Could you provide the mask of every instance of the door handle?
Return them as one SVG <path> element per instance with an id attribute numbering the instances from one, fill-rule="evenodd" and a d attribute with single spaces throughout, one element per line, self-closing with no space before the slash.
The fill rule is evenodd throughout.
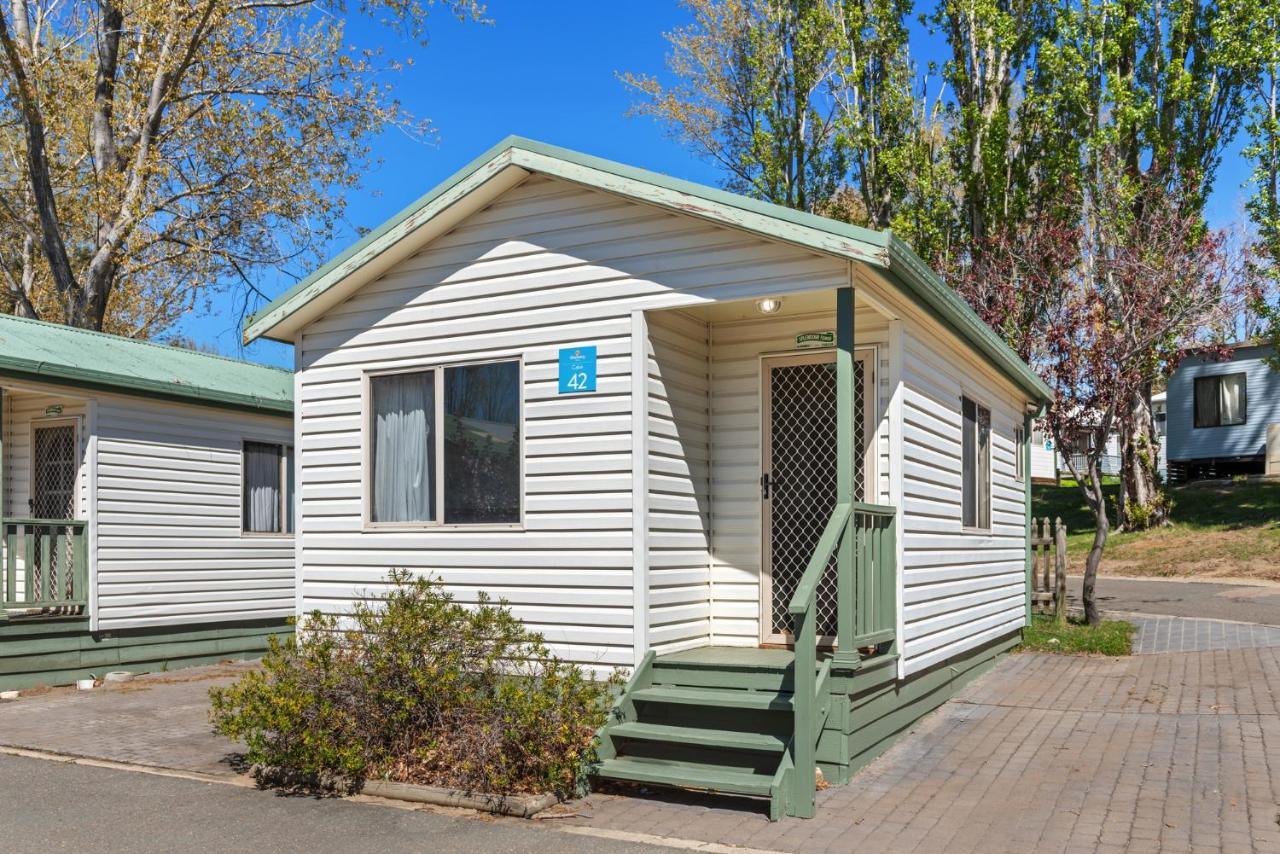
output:
<path id="1" fill-rule="evenodd" d="M 771 481 L 770 474 L 766 472 L 762 475 L 760 479 L 762 494 L 762 499 L 767 500 L 770 498 Z"/>

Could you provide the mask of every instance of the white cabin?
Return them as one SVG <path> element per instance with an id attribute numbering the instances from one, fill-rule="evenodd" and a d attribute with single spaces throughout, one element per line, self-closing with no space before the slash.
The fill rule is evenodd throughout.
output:
<path id="1" fill-rule="evenodd" d="M 292 492 L 292 378 L 289 372 L 201 353 L 10 316 L 0 316 L 0 633 L 0 689 L 44 683 L 61 684 L 114 670 L 148 670 L 261 654 L 269 636 L 287 634 L 295 606 Z"/>
<path id="2" fill-rule="evenodd" d="M 1026 620 L 1031 421 L 1051 398 L 1048 388 L 899 239 L 534 142 L 509 138 L 251 318 L 245 332 L 295 344 L 299 505 L 298 609 L 341 611 L 380 589 L 389 569 L 407 567 L 439 578 L 464 602 L 486 593 L 504 600 L 562 656 L 595 668 L 633 670 L 633 688 L 663 666 L 730 668 L 750 651 L 784 654 L 808 630 L 816 642 L 797 646 L 796 663 L 817 655 L 847 699 L 855 672 L 870 673 L 904 699 L 941 673 L 955 681 L 1016 641 Z M 861 747 L 846 728 L 836 744 L 817 740 L 817 762 L 836 780 L 888 743 L 888 730 Z M 664 782 L 634 768 L 659 760 L 627 750 L 601 775 Z M 805 794 L 789 795 L 801 774 L 768 787 L 775 809 L 804 813 Z M 853 725 L 824 718 L 817 731 Z"/>

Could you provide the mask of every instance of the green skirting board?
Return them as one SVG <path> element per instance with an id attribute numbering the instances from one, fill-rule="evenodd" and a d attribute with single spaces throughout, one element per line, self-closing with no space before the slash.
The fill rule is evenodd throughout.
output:
<path id="1" fill-rule="evenodd" d="M 82 678 L 101 677 L 108 671 L 156 672 L 221 661 L 259 658 L 267 648 L 269 636 L 289 637 L 294 628 L 286 618 L 274 619 L 196 624 L 186 626 L 89 632 L 88 619 L 13 620 L 0 623 L 0 690 L 21 689 L 41 685 L 65 685 Z"/>
<path id="2" fill-rule="evenodd" d="M 833 709 L 819 742 L 818 759 L 826 777 L 831 783 L 844 784 L 859 770 L 886 750 L 924 716 L 944 703 L 968 682 L 990 669 L 1000 655 L 1014 648 L 1020 641 L 1020 630 L 962 653 L 910 676 L 901 682 L 896 682 L 896 659 L 887 656 L 881 661 L 869 660 L 863 668 L 844 677 L 832 688 L 848 700 Z"/>

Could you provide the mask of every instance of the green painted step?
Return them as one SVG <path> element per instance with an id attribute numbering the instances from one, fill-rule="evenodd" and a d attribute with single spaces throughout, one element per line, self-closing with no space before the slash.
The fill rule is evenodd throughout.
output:
<path id="1" fill-rule="evenodd" d="M 634 757 L 621 757 L 602 761 L 597 772 L 598 776 L 610 779 L 717 792 L 767 797 L 771 795 L 772 776 L 721 766 Z"/>
<path id="2" fill-rule="evenodd" d="M 720 690 L 659 686 L 635 690 L 631 694 L 631 698 L 636 701 L 718 707 L 778 711 L 793 711 L 792 695 L 768 692 Z"/>
<path id="3" fill-rule="evenodd" d="M 786 743 L 782 738 L 768 734 L 708 729 L 636 722 L 625 722 L 610 727 L 609 732 L 612 737 L 682 744 L 695 746 L 765 752 L 779 753 L 785 749 Z"/>

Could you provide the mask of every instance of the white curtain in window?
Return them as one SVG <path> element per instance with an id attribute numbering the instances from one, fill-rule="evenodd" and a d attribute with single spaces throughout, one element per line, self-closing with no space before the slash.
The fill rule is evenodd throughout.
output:
<path id="1" fill-rule="evenodd" d="M 1237 424 L 1243 421 L 1244 376 L 1240 375 L 1231 375 L 1220 378 L 1220 423 L 1224 425 Z"/>
<path id="2" fill-rule="evenodd" d="M 246 441 L 244 449 L 245 505 L 245 531 L 261 533 L 276 533 L 281 531 L 281 447 L 276 445 Z"/>
<path id="3" fill-rule="evenodd" d="M 372 383 L 374 416 L 373 433 L 373 451 L 372 520 L 378 522 L 428 521 L 434 519 L 432 456 L 431 449 L 434 414 L 434 392 L 431 375 L 425 372 L 374 377 Z"/>

